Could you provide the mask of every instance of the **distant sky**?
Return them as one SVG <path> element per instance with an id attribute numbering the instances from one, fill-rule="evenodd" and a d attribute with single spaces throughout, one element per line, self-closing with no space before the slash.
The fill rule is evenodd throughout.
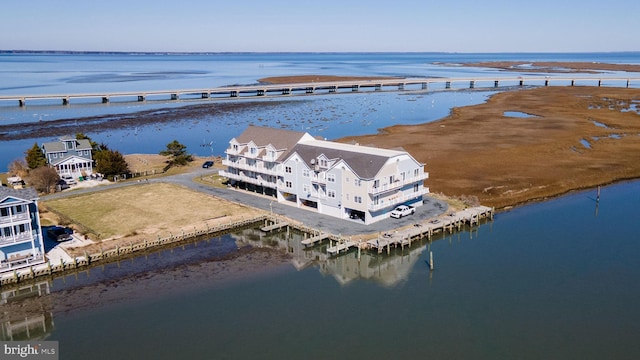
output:
<path id="1" fill-rule="evenodd" d="M 507 0 L 319 0 L 112 0 L 4 0 L 0 6 L 0 49 L 105 51 L 249 52 L 551 52 L 640 51 L 640 1 L 636 0 L 541 0 L 529 1 Z"/>

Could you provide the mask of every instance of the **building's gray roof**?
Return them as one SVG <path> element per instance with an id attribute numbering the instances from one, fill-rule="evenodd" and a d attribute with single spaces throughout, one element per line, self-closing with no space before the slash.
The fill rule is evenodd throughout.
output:
<path id="1" fill-rule="evenodd" d="M 337 144 L 327 144 L 327 147 L 321 146 L 325 142 L 317 141 L 297 144 L 291 151 L 291 153 L 297 153 L 310 168 L 311 166 L 311 159 L 317 159 L 320 155 L 324 155 L 329 159 L 343 159 L 353 171 L 362 179 L 371 179 L 375 177 L 389 159 L 391 155 L 398 155 L 396 154 L 390 154 L 389 150 L 381 149 L 368 148 L 352 145 L 341 144 L 340 146 L 333 146 Z M 375 150 L 380 150 L 380 154 L 375 153 Z"/>
<path id="2" fill-rule="evenodd" d="M 77 142 L 76 149 L 85 150 L 93 149 L 92 148 L 90 141 L 87 139 L 80 139 L 82 140 L 77 140 Z"/>
<path id="3" fill-rule="evenodd" d="M 241 144 L 246 144 L 252 141 L 259 147 L 263 147 L 270 144 L 278 150 L 288 150 L 278 158 L 280 159 L 284 159 L 297 142 L 301 140 L 306 134 L 305 132 L 301 132 L 289 130 L 257 126 L 251 125 L 237 137 L 234 139 Z"/>
<path id="4" fill-rule="evenodd" d="M 90 142 L 86 139 L 77 140 L 73 138 L 69 139 L 67 138 L 63 138 L 59 141 L 43 143 L 43 147 L 46 153 L 55 152 L 61 152 L 65 151 L 64 140 L 76 140 L 76 150 L 88 150 L 92 149 Z"/>
<path id="5" fill-rule="evenodd" d="M 65 151 L 64 143 L 59 141 L 57 142 L 51 142 L 43 143 L 43 146 L 45 153 L 56 152 L 60 152 Z"/>
<path id="6" fill-rule="evenodd" d="M 0 202 L 8 197 L 12 197 L 26 200 L 30 200 L 32 201 L 38 199 L 38 195 L 35 189 L 32 188 L 16 189 L 8 187 L 0 186 Z"/>

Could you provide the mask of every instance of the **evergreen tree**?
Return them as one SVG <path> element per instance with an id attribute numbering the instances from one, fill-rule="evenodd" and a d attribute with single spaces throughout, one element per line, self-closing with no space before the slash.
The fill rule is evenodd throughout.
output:
<path id="1" fill-rule="evenodd" d="M 115 175 L 127 174 L 130 173 L 127 162 L 124 157 L 120 152 L 109 149 L 107 145 L 103 143 L 104 144 L 97 145 L 97 149 L 94 153 L 95 169 L 97 172 L 102 174 L 111 179 Z"/>
<path id="2" fill-rule="evenodd" d="M 34 143 L 33 147 L 26 151 L 26 160 L 27 164 L 30 169 L 35 169 L 39 167 L 46 166 L 47 162 L 46 158 L 42 150 L 37 143 Z"/>
<path id="3" fill-rule="evenodd" d="M 84 140 L 84 139 L 88 140 L 91 146 L 93 151 L 98 151 L 100 145 L 92 140 L 91 138 L 83 133 L 76 133 L 75 138 L 76 136 L 76 140 Z"/>
<path id="4" fill-rule="evenodd" d="M 193 160 L 192 155 L 187 153 L 186 146 L 180 143 L 176 139 L 170 143 L 166 145 L 166 150 L 161 151 L 159 154 L 163 156 L 167 156 L 170 158 L 166 161 L 168 165 L 164 167 L 165 171 L 174 166 L 180 166 L 185 165 Z"/>

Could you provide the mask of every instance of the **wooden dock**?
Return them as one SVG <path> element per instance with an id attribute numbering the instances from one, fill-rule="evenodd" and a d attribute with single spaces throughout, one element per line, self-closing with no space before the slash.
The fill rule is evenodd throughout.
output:
<path id="1" fill-rule="evenodd" d="M 306 246 L 311 245 L 317 242 L 319 242 L 328 238 L 332 235 L 328 233 L 322 233 L 322 234 L 306 239 L 302 240 L 301 243 Z"/>
<path id="2" fill-rule="evenodd" d="M 346 241 L 341 241 L 337 242 L 335 246 L 330 246 L 332 247 L 327 248 L 327 253 L 334 255 L 341 253 L 339 252 L 344 252 L 348 251 L 351 247 L 355 247 L 359 245 L 359 241 L 344 240 Z"/>
<path id="3" fill-rule="evenodd" d="M 395 247 L 400 246 L 410 246 L 413 241 L 426 237 L 429 239 L 436 233 L 445 232 L 453 233 L 454 230 L 460 231 L 463 225 L 467 225 L 471 226 L 478 225 L 480 220 L 484 218 L 493 218 L 494 209 L 484 206 L 476 206 L 478 207 L 469 208 L 456 212 L 452 212 L 442 216 L 423 222 L 414 224 L 413 228 L 408 228 L 404 230 L 381 234 L 375 239 L 370 240 L 366 242 L 366 248 L 382 253 L 385 249 L 389 252 L 391 246 Z"/>
<path id="4" fill-rule="evenodd" d="M 279 222 L 266 226 L 265 226 L 260 229 L 264 232 L 268 232 L 285 227 L 290 225 L 289 222 Z"/>

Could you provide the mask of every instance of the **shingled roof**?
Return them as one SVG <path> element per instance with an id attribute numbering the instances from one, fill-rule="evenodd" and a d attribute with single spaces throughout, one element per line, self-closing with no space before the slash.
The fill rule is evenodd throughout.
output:
<path id="1" fill-rule="evenodd" d="M 293 147 L 308 133 L 283 129 L 279 129 L 266 127 L 256 126 L 251 125 L 237 137 L 234 139 L 240 144 L 246 144 L 252 141 L 259 147 L 263 147 L 271 144 L 277 150 L 288 150 L 278 158 L 285 158 Z"/>
<path id="2" fill-rule="evenodd" d="M 6 198 L 10 197 L 27 200 L 33 201 L 38 199 L 38 195 L 35 189 L 31 188 L 18 189 L 14 189 L 9 187 L 0 186 L 0 202 L 4 201 Z"/>
<path id="3" fill-rule="evenodd" d="M 313 140 L 298 144 L 290 151 L 297 153 L 310 168 L 311 166 L 311 160 L 316 159 L 320 156 L 323 155 L 329 159 L 343 159 L 353 171 L 362 179 L 371 179 L 375 177 L 389 159 L 397 156 L 404 155 L 407 153 L 393 150 L 365 147 L 354 145 L 317 140 Z"/>
<path id="4" fill-rule="evenodd" d="M 76 150 L 88 150 L 92 149 L 91 145 L 88 139 L 83 139 L 79 140 L 72 138 L 63 138 L 58 141 L 43 143 L 43 147 L 46 152 L 60 152 L 67 151 L 65 148 L 64 141 L 76 141 Z"/>

